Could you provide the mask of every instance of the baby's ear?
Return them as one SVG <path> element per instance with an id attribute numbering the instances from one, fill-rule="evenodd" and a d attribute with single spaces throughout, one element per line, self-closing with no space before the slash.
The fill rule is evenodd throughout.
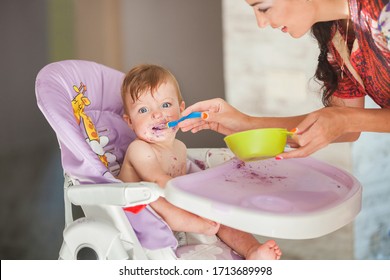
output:
<path id="1" fill-rule="evenodd" d="M 183 112 L 185 108 L 185 103 L 183 100 L 180 105 L 180 112 Z"/>
<path id="2" fill-rule="evenodd" d="M 130 116 L 126 114 L 124 114 L 123 117 L 123 119 L 127 124 L 130 128 L 132 128 L 132 124 Z"/>

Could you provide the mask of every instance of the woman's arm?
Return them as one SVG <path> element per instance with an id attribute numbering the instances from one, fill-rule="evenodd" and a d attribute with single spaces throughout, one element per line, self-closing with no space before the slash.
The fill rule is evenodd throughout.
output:
<path id="1" fill-rule="evenodd" d="M 183 113 L 183 115 L 187 115 L 192 112 L 197 111 L 208 112 L 208 118 L 204 120 L 202 119 L 191 119 L 183 121 L 179 125 L 183 132 L 190 131 L 194 133 L 204 129 L 210 129 L 225 135 L 228 135 L 237 132 L 251 129 L 276 127 L 285 128 L 289 130 L 296 127 L 305 117 L 306 115 L 290 117 L 255 117 L 244 114 L 229 104 L 224 100 L 220 98 L 216 98 L 199 102 L 188 107 Z"/>
<path id="2" fill-rule="evenodd" d="M 320 109 L 306 115 L 287 117 L 251 117 L 239 111 L 222 99 L 213 99 L 199 102 L 187 108 L 183 113 L 183 116 L 193 111 L 206 111 L 210 116 L 205 120 L 194 119 L 184 121 L 179 125 L 183 131 L 190 131 L 195 132 L 205 129 L 211 129 L 226 135 L 245 130 L 258 128 L 277 127 L 285 128 L 289 130 L 295 129 L 296 132 L 292 138 L 293 142 L 297 143 L 298 149 L 278 155 L 283 158 L 306 157 L 333 142 L 351 142 L 357 140 L 363 131 L 372 132 L 390 132 L 390 109 L 364 109 L 364 97 L 345 99 L 334 97 L 332 99 L 332 106 Z"/>
<path id="3" fill-rule="evenodd" d="M 278 155 L 283 158 L 305 157 L 315 152 L 331 143 L 338 142 L 349 142 L 356 141 L 359 137 L 361 132 L 390 132 L 390 109 L 364 109 L 364 97 L 359 98 L 345 99 L 333 98 L 332 102 L 333 106 L 324 108 L 309 114 L 301 123 L 297 125 L 297 132 L 293 137 L 294 141 L 300 146 L 298 149 L 288 152 Z"/>

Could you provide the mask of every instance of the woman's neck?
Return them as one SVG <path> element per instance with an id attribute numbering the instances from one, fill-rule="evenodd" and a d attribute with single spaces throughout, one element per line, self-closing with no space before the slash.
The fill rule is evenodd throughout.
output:
<path id="1" fill-rule="evenodd" d="M 350 15 L 349 8 L 349 1 L 347 0 L 313 0 L 313 4 L 316 5 L 318 13 L 318 22 L 330 21 L 337 20 L 345 19 L 349 19 Z"/>

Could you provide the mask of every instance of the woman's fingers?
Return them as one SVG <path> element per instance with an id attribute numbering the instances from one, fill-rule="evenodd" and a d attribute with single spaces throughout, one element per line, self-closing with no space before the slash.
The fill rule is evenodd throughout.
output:
<path id="1" fill-rule="evenodd" d="M 277 160 L 284 159 L 297 158 L 301 158 L 309 156 L 319 150 L 328 145 L 323 143 L 322 144 L 318 143 L 315 142 L 317 141 L 313 141 L 306 145 L 290 151 L 287 151 L 278 155 L 275 157 Z"/>

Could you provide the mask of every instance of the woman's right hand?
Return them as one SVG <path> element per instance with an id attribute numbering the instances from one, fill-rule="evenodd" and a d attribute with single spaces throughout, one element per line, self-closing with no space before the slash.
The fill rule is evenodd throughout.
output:
<path id="1" fill-rule="evenodd" d="M 245 124 L 249 124 L 249 116 L 239 111 L 229 104 L 224 99 L 219 98 L 201 101 L 190 106 L 183 111 L 182 115 L 185 116 L 193 112 L 198 111 L 207 113 L 207 118 L 203 119 L 188 119 L 179 123 L 179 126 L 183 132 L 190 131 L 194 133 L 204 129 L 210 129 L 222 134 L 227 135 L 246 129 Z"/>

